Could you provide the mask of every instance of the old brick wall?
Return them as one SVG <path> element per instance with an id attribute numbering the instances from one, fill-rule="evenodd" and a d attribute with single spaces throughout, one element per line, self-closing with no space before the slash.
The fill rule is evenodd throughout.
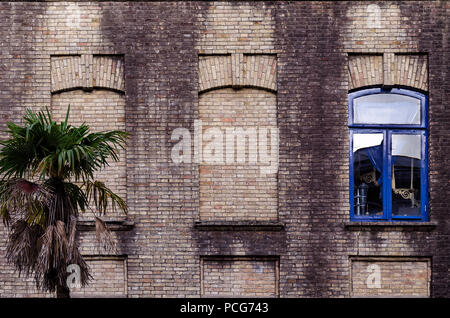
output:
<path id="1" fill-rule="evenodd" d="M 112 255 L 97 246 L 92 228 L 80 233 L 83 254 L 87 256 L 97 279 L 87 290 L 75 292 L 80 296 L 159 297 L 211 296 L 215 290 L 244 296 L 249 288 L 258 287 L 255 295 L 287 297 L 348 297 L 356 295 L 352 288 L 365 279 L 364 263 L 352 263 L 356 260 L 390 260 L 381 264 L 383 276 L 395 264 L 394 288 L 385 292 L 409 291 L 400 288 L 405 282 L 400 278 L 406 270 L 431 278 L 429 295 L 448 298 L 450 251 L 447 214 L 450 119 L 446 103 L 449 99 L 448 62 L 448 26 L 450 6 L 446 1 L 252 2 L 82 2 L 0 2 L 0 86 L 0 125 L 4 128 L 7 120 L 19 121 L 26 106 L 38 109 L 48 104 L 59 119 L 67 102 L 73 102 L 74 122 L 84 120 L 100 129 L 123 128 L 132 135 L 121 162 L 108 177 L 126 198 L 130 209 L 127 220 L 135 223 L 132 229 L 119 226 L 113 232 L 118 248 Z M 379 84 L 409 85 L 429 94 L 430 223 L 425 226 L 349 224 L 347 94 L 350 89 Z M 176 164 L 171 161 L 171 133 L 176 128 L 187 128 L 192 134 L 196 118 L 225 127 L 242 122 L 279 127 L 279 160 L 277 174 L 256 177 L 246 164 L 240 171 L 232 165 L 215 170 L 195 162 Z M 20 278 L 4 260 L 7 233 L 2 225 L 0 239 L 0 297 L 49 296 L 35 291 L 31 280 Z M 123 61 L 123 77 L 117 63 L 105 64 L 94 62 L 99 57 Z M 252 59 L 265 61 L 249 71 L 247 62 Z M 204 61 L 221 56 L 230 61 L 213 64 Z M 215 190 L 223 188 L 225 192 L 212 191 L 207 182 L 217 182 Z M 425 283 L 417 294 L 428 296 Z M 357 296 L 372 295 L 361 287 Z M 249 190 L 239 189 L 239 177 Z M 423 258 L 430 259 L 425 275 Z M 234 199 L 219 206 L 231 193 Z M 111 74 L 109 80 L 97 74 Z M 67 60 L 67 66 L 54 61 Z M 261 288 L 253 283 L 261 279 Z"/>

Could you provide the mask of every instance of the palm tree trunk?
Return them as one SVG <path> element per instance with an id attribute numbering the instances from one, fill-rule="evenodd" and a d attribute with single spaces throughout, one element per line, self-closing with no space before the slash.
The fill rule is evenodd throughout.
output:
<path id="1" fill-rule="evenodd" d="M 70 291 L 68 287 L 66 286 L 64 286 L 58 285 L 56 291 L 56 298 L 70 298 Z"/>

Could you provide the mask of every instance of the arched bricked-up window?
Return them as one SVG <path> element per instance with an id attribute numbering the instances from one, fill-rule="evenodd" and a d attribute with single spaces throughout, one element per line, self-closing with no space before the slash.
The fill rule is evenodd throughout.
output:
<path id="1" fill-rule="evenodd" d="M 125 123 L 124 55 L 104 55 L 82 54 L 80 55 L 64 55 L 51 57 L 51 109 L 53 118 L 57 121 L 64 120 L 68 105 L 70 105 L 70 115 L 69 122 L 74 125 L 88 124 L 93 132 L 113 130 L 126 130 Z M 95 174 L 95 179 L 103 182 L 122 198 L 126 198 L 126 153 L 125 149 L 119 149 L 119 162 L 109 161 L 109 165 Z M 119 218 L 124 215 L 117 210 L 107 212 L 108 217 Z M 90 218 L 93 214 L 88 214 L 82 217 Z"/>
<path id="2" fill-rule="evenodd" d="M 349 93 L 350 172 L 350 216 L 353 221 L 428 221 L 428 141 L 427 96 L 415 91 L 404 89 L 383 90 L 382 88 L 371 88 Z"/>
<path id="3" fill-rule="evenodd" d="M 273 133 L 277 132 L 276 79 L 277 60 L 275 55 L 234 53 L 221 55 L 203 55 L 199 57 L 199 91 L 198 118 L 202 125 L 199 139 L 202 145 L 199 152 L 199 220 L 209 222 L 264 221 L 274 221 L 278 220 L 277 169 L 270 171 L 264 169 L 278 164 L 274 140 L 278 138 Z M 211 149 L 208 145 L 213 140 L 219 146 L 214 151 L 214 161 L 205 160 Z M 264 160 L 264 153 L 270 157 L 270 164 Z"/>

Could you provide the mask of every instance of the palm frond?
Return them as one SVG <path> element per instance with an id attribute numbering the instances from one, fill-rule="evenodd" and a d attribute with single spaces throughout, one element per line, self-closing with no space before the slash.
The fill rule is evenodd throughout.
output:
<path id="1" fill-rule="evenodd" d="M 8 180 L 0 180 L 0 212 L 4 223 L 7 225 L 11 217 L 11 213 L 21 216 L 28 221 L 29 225 L 36 224 L 42 224 L 45 219 L 46 205 L 51 201 L 52 195 L 52 190 L 48 185 L 35 183 L 22 178 L 12 178 Z"/>
<path id="2" fill-rule="evenodd" d="M 23 271 L 28 275 L 35 270 L 39 251 L 37 244 L 38 238 L 43 234 L 43 229 L 38 225 L 29 225 L 26 221 L 18 220 L 12 225 L 6 252 L 6 257 L 9 262 L 15 265 L 15 267 L 19 270 L 19 274 Z"/>
<path id="3" fill-rule="evenodd" d="M 92 278 L 89 272 L 89 267 L 83 258 L 79 251 L 78 242 L 76 239 L 76 230 L 77 218 L 72 215 L 68 230 L 69 231 L 68 238 L 68 261 L 67 259 L 68 264 L 77 264 L 80 268 L 80 278 L 81 286 L 86 286 Z"/>
<path id="4" fill-rule="evenodd" d="M 115 252 L 116 250 L 116 246 L 113 238 L 111 233 L 107 227 L 104 221 L 99 218 L 100 217 L 95 217 L 95 224 L 97 241 L 101 244 L 101 246 L 105 251 L 110 252 Z"/>
<path id="5" fill-rule="evenodd" d="M 64 192 L 67 196 L 70 202 L 71 208 L 73 210 L 72 215 L 77 216 L 79 212 L 85 212 L 88 206 L 88 199 L 84 191 L 77 184 L 69 182 L 64 182 L 63 184 Z"/>
<path id="6" fill-rule="evenodd" d="M 68 243 L 67 237 L 65 231 L 65 224 L 61 221 L 57 221 L 55 225 L 48 226 L 44 233 L 40 238 L 40 249 L 36 265 L 35 275 L 36 283 L 47 290 L 52 292 L 56 290 L 57 285 L 65 286 L 66 282 L 67 274 L 66 270 L 68 263 L 67 263 Z"/>
<path id="7" fill-rule="evenodd" d="M 99 214 L 106 214 L 110 205 L 113 212 L 118 207 L 123 213 L 127 214 L 128 209 L 126 204 L 124 200 L 107 187 L 106 187 L 104 183 L 99 181 L 85 181 L 86 195 L 89 201 L 90 202 L 94 202 L 95 207 Z"/>

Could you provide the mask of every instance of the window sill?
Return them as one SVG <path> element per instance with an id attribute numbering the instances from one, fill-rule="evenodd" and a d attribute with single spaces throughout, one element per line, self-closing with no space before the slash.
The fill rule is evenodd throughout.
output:
<path id="1" fill-rule="evenodd" d="M 284 229 L 284 224 L 280 222 L 276 221 L 196 221 L 194 224 L 194 228 L 200 231 L 280 231 Z"/>
<path id="2" fill-rule="evenodd" d="M 134 226 L 135 224 L 133 221 L 125 219 L 121 219 L 123 220 L 106 220 L 104 221 L 106 224 L 109 230 L 114 231 L 127 231 L 131 230 Z M 78 220 L 77 225 L 77 229 L 81 231 L 94 231 L 95 229 L 95 220 Z"/>
<path id="3" fill-rule="evenodd" d="M 430 231 L 435 229 L 438 223 L 434 222 L 422 222 L 400 221 L 389 222 L 385 221 L 378 221 L 374 222 L 368 221 L 348 221 L 344 223 L 344 227 L 349 230 L 361 231 L 368 230 L 366 231 L 377 230 L 383 230 L 387 229 L 400 230 L 425 231 Z"/>

